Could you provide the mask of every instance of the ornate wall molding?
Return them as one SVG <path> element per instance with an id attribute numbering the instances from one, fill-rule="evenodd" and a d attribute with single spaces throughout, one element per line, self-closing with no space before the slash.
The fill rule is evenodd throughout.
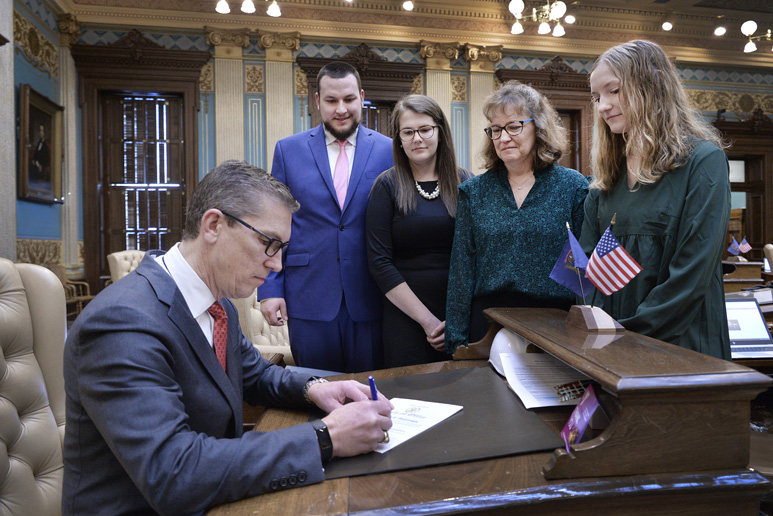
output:
<path id="1" fill-rule="evenodd" d="M 309 94 L 308 79 L 307 75 L 300 67 L 296 67 L 294 70 L 294 95 L 305 96 Z"/>
<path id="2" fill-rule="evenodd" d="M 459 42 L 449 43 L 441 43 L 422 40 L 420 42 L 420 56 L 425 59 L 439 57 L 443 57 L 450 60 L 454 60 L 458 58 L 459 52 Z"/>
<path id="3" fill-rule="evenodd" d="M 728 113 L 733 113 L 741 117 L 748 116 L 757 109 L 761 109 L 763 113 L 773 114 L 773 94 L 763 94 L 742 92 L 724 91 L 700 90 L 687 90 L 687 93 L 696 109 L 703 111 L 716 111 L 723 109 Z"/>
<path id="4" fill-rule="evenodd" d="M 201 92 L 214 92 L 214 67 L 211 61 L 202 66 L 200 75 L 199 80 L 199 88 Z"/>
<path id="5" fill-rule="evenodd" d="M 417 74 L 414 78 L 411 89 L 411 94 L 424 94 L 424 78 L 423 74 Z"/>
<path id="6" fill-rule="evenodd" d="M 16 45 L 15 49 L 17 54 L 21 54 L 32 66 L 39 70 L 44 72 L 50 77 L 59 78 L 59 49 L 50 41 L 30 22 L 15 10 L 13 12 L 13 38 Z"/>
<path id="7" fill-rule="evenodd" d="M 261 94 L 265 93 L 265 87 L 264 66 L 260 65 L 247 65 L 245 68 L 245 93 L 254 94 Z"/>
<path id="8" fill-rule="evenodd" d="M 17 254 L 16 261 L 20 263 L 30 263 L 40 265 L 45 265 L 50 263 L 57 264 L 62 264 L 62 242 L 58 240 L 17 239 L 16 244 Z"/>
<path id="9" fill-rule="evenodd" d="M 296 51 L 300 48 L 300 32 L 276 33 L 258 30 L 258 43 L 260 48 L 266 50 L 277 46 Z"/>
<path id="10" fill-rule="evenodd" d="M 451 102 L 460 102 L 467 103 L 467 76 L 451 76 Z"/>
<path id="11" fill-rule="evenodd" d="M 211 46 L 215 47 L 223 45 L 230 45 L 245 48 L 249 45 L 250 39 L 250 30 L 246 28 L 233 30 L 210 27 L 206 26 L 204 27 L 207 38 L 207 43 Z"/>
<path id="12" fill-rule="evenodd" d="M 464 56 L 466 60 L 471 62 L 481 60 L 486 60 L 493 63 L 499 62 L 502 59 L 503 45 L 492 46 L 488 46 L 475 45 L 470 43 L 466 43 L 463 48 Z"/>
<path id="13" fill-rule="evenodd" d="M 60 45 L 68 48 L 77 43 L 78 38 L 80 34 L 81 25 L 73 14 L 66 13 L 59 15 L 58 22 L 58 27 L 60 35 Z"/>

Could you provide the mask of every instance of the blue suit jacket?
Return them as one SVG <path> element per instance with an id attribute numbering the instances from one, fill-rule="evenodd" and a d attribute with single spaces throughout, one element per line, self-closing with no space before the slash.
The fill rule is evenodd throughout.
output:
<path id="1" fill-rule="evenodd" d="M 197 514 L 215 505 L 286 487 L 301 486 L 322 481 L 324 477 L 316 436 L 311 424 L 304 424 L 270 433 L 242 432 L 242 400 L 266 405 L 303 406 L 302 386 L 309 379 L 266 362 L 240 331 L 237 312 L 230 300 L 221 300 L 228 316 L 227 374 L 223 369 L 171 277 L 148 254 L 136 271 L 103 291 L 87 306 L 69 333 L 65 349 L 66 426 L 64 448 L 63 514 L 68 515 Z"/>
<path id="2" fill-rule="evenodd" d="M 258 290 L 258 298 L 282 297 L 286 300 L 289 317 L 320 321 L 332 321 L 337 314 L 344 294 L 351 319 L 355 321 L 377 320 L 381 318 L 381 293 L 369 273 L 365 241 L 365 213 L 372 184 L 379 174 L 392 166 L 391 139 L 363 126 L 359 127 L 353 164 L 343 211 L 339 206 L 332 180 L 323 126 L 312 129 L 281 140 L 275 146 L 272 175 L 289 187 L 294 197 L 300 202 L 301 209 L 293 216 L 291 242 L 284 257 L 284 269 L 279 273 L 272 273 L 264 284 Z"/>

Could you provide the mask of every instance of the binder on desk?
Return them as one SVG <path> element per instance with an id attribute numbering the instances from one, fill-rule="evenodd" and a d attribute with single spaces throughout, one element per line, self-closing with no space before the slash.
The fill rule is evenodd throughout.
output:
<path id="1" fill-rule="evenodd" d="M 554 449 L 563 446 L 562 440 L 535 413 L 528 411 L 500 377 L 488 367 L 477 367 L 442 372 L 377 380 L 379 391 L 389 398 L 398 397 L 461 405 L 463 410 L 384 454 L 375 453 L 345 458 L 334 458 L 325 465 L 325 479 L 331 479 L 461 462 Z"/>

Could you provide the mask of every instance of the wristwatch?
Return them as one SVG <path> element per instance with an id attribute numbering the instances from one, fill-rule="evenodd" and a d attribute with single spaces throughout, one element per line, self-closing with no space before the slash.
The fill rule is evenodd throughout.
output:
<path id="1" fill-rule="evenodd" d="M 318 441 L 322 462 L 325 463 L 333 457 L 333 446 L 327 426 L 322 420 L 315 420 L 310 422 L 315 429 L 315 433 Z"/>
<path id="2" fill-rule="evenodd" d="M 314 403 L 310 400 L 308 392 L 312 385 L 319 383 L 327 383 L 329 380 L 316 376 L 312 376 L 303 387 L 303 396 L 307 403 L 312 404 Z"/>

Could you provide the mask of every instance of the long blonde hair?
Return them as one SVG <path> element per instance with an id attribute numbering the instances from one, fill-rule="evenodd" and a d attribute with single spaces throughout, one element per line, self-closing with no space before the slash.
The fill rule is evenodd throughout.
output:
<path id="1" fill-rule="evenodd" d="M 663 175 L 684 163 L 692 153 L 694 144 L 693 137 L 710 141 L 721 148 L 726 148 L 717 129 L 712 126 L 691 107 L 688 97 L 675 68 L 662 49 L 657 44 L 647 41 L 635 40 L 608 49 L 594 63 L 591 74 L 603 63 L 607 64 L 620 82 L 620 103 L 628 123 L 628 131 L 624 134 L 613 134 L 594 103 L 594 133 L 591 156 L 594 173 L 590 187 L 608 191 L 617 181 L 623 159 L 632 155 L 640 157 L 639 170 L 630 171 L 641 185 L 656 183 Z"/>

